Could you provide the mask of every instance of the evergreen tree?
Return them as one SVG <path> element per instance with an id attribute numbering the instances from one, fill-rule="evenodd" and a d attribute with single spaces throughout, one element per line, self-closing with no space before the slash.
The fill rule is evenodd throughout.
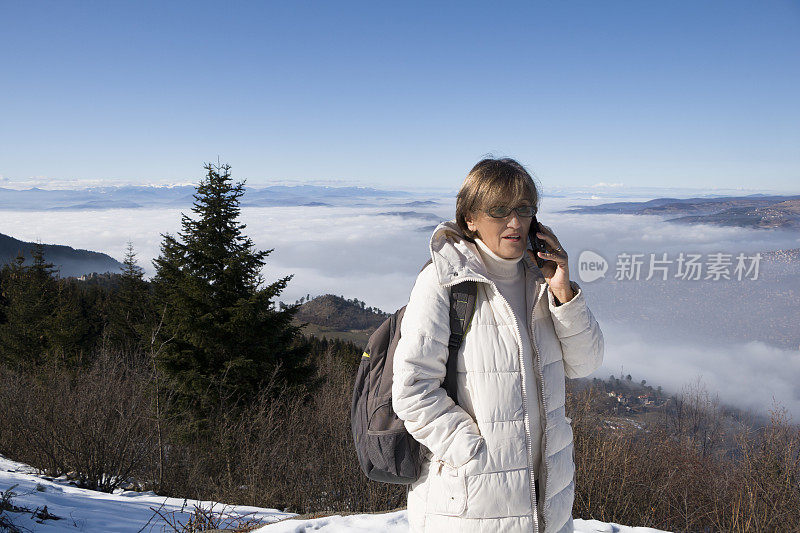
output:
<path id="1" fill-rule="evenodd" d="M 239 222 L 239 200 L 244 193 L 244 182 L 233 184 L 229 165 L 217 166 L 208 164 L 206 177 L 198 185 L 192 210 L 197 218 L 182 215 L 182 228 L 177 237 L 164 233 L 159 257 L 154 260 L 157 275 L 152 279 L 164 320 L 158 334 L 166 344 L 159 357 L 160 364 L 171 383 L 179 409 L 191 416 L 196 429 L 203 429 L 207 418 L 216 407 L 238 405 L 251 401 L 276 379 L 279 384 L 298 385 L 308 379 L 311 373 L 307 365 L 307 348 L 298 328 L 290 323 L 298 308 L 294 305 L 278 311 L 272 300 L 281 293 L 292 276 L 288 276 L 266 286 L 260 272 L 271 250 L 255 251 L 253 241 L 242 233 L 246 226 Z"/>
<path id="2" fill-rule="evenodd" d="M 42 244 L 36 243 L 32 251 L 33 264 L 29 266 L 25 265 L 25 259 L 21 251 L 13 262 L 3 267 L 2 284 L 1 290 L 5 306 L 3 313 L 5 322 L 0 325 L 0 361 L 23 366 L 35 365 L 44 361 L 49 345 L 48 332 L 51 319 L 55 311 L 58 291 L 55 276 L 57 271 L 53 264 L 45 262 Z"/>
<path id="3" fill-rule="evenodd" d="M 109 304 L 107 334 L 110 341 L 116 345 L 129 350 L 133 350 L 144 353 L 150 342 L 150 337 L 155 315 L 149 284 L 144 278 L 144 270 L 137 264 L 136 255 L 132 242 L 128 242 L 118 286 L 112 296 Z"/>
<path id="4" fill-rule="evenodd" d="M 57 287 L 56 300 L 53 313 L 48 319 L 46 329 L 49 347 L 48 356 L 59 358 L 71 366 L 85 362 L 87 353 L 90 352 L 97 337 L 96 331 L 98 319 L 82 291 L 74 281 L 68 280 L 57 280 Z"/>

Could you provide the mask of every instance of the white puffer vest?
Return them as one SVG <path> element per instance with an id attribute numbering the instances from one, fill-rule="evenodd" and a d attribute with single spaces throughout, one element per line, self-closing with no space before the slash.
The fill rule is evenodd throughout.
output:
<path id="1" fill-rule="evenodd" d="M 604 337 L 576 282 L 571 282 L 575 297 L 558 307 L 540 271 L 527 253 L 523 256 L 527 307 L 526 323 L 518 324 L 511 307 L 488 276 L 475 244 L 465 240 L 455 221 L 441 222 L 434 232 L 430 244 L 432 262 L 419 275 L 411 293 L 401 325 L 401 337 L 394 356 L 393 407 L 411 435 L 430 450 L 419 479 L 409 488 L 408 513 L 411 532 L 424 533 L 517 532 L 552 533 L 573 531 L 574 467 L 572 428 L 565 414 L 565 377 L 585 377 L 598 368 L 603 360 Z M 479 282 L 475 312 L 459 351 L 457 380 L 459 405 L 455 405 L 441 386 L 445 377 L 449 335 L 449 287 L 467 279 Z M 527 327 L 533 344 L 539 390 L 525 390 L 519 328 Z M 534 495 L 534 474 L 531 467 L 530 420 L 539 415 L 544 434 L 542 440 L 542 478 L 537 483 L 543 494 Z M 528 396 L 538 394 L 541 411 L 530 413 Z M 536 497 L 543 520 L 534 511 Z"/>

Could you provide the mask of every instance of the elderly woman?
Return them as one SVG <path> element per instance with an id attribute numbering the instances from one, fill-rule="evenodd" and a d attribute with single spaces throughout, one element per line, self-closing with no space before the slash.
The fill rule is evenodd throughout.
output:
<path id="1" fill-rule="evenodd" d="M 431 262 L 417 277 L 401 325 L 401 337 L 394 355 L 393 407 L 411 435 L 428 449 L 419 479 L 411 485 L 408 496 L 408 517 L 412 532 L 573 532 L 572 511 L 574 496 L 574 459 L 571 420 L 565 416 L 565 377 L 575 378 L 589 375 L 602 364 L 604 339 L 577 283 L 569 280 L 567 256 L 551 228 L 542 225 L 538 237 L 545 241 L 549 252 L 537 252 L 545 262 L 541 269 L 526 244 L 532 219 L 538 209 L 539 195 L 530 174 L 512 159 L 483 159 L 470 171 L 457 197 L 456 220 L 439 224 L 430 241 Z M 466 279 L 478 282 L 475 311 L 457 355 L 457 405 L 441 386 L 445 377 L 450 329 L 449 287 Z"/>

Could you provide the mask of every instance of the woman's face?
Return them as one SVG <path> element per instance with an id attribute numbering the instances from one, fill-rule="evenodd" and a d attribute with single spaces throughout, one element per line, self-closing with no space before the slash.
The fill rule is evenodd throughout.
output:
<path id="1" fill-rule="evenodd" d="M 478 236 L 489 248 L 493 253 L 505 259 L 515 259 L 520 257 L 525 250 L 532 217 L 520 217 L 516 211 L 512 210 L 506 218 L 493 218 L 484 211 L 479 211 L 472 214 L 472 219 L 465 217 L 469 229 L 477 232 Z M 510 207 L 531 206 L 530 201 L 523 201 L 517 204 L 513 203 L 504 204 Z"/>

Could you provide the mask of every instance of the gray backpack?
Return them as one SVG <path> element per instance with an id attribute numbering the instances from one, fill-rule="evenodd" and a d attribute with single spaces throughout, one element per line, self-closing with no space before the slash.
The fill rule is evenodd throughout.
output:
<path id="1" fill-rule="evenodd" d="M 400 326 L 405 310 L 404 306 L 383 322 L 370 337 L 361 359 L 355 381 L 351 407 L 351 427 L 360 466 L 368 478 L 375 481 L 398 484 L 409 484 L 418 479 L 425 450 L 406 430 L 403 421 L 399 419 L 392 406 L 393 358 L 400 336 Z M 475 308 L 477 285 L 475 281 L 465 281 L 452 287 L 450 298 L 450 326 L 449 353 L 444 387 L 451 398 L 458 404 L 456 389 L 456 357 L 464 335 L 468 329 Z"/>

